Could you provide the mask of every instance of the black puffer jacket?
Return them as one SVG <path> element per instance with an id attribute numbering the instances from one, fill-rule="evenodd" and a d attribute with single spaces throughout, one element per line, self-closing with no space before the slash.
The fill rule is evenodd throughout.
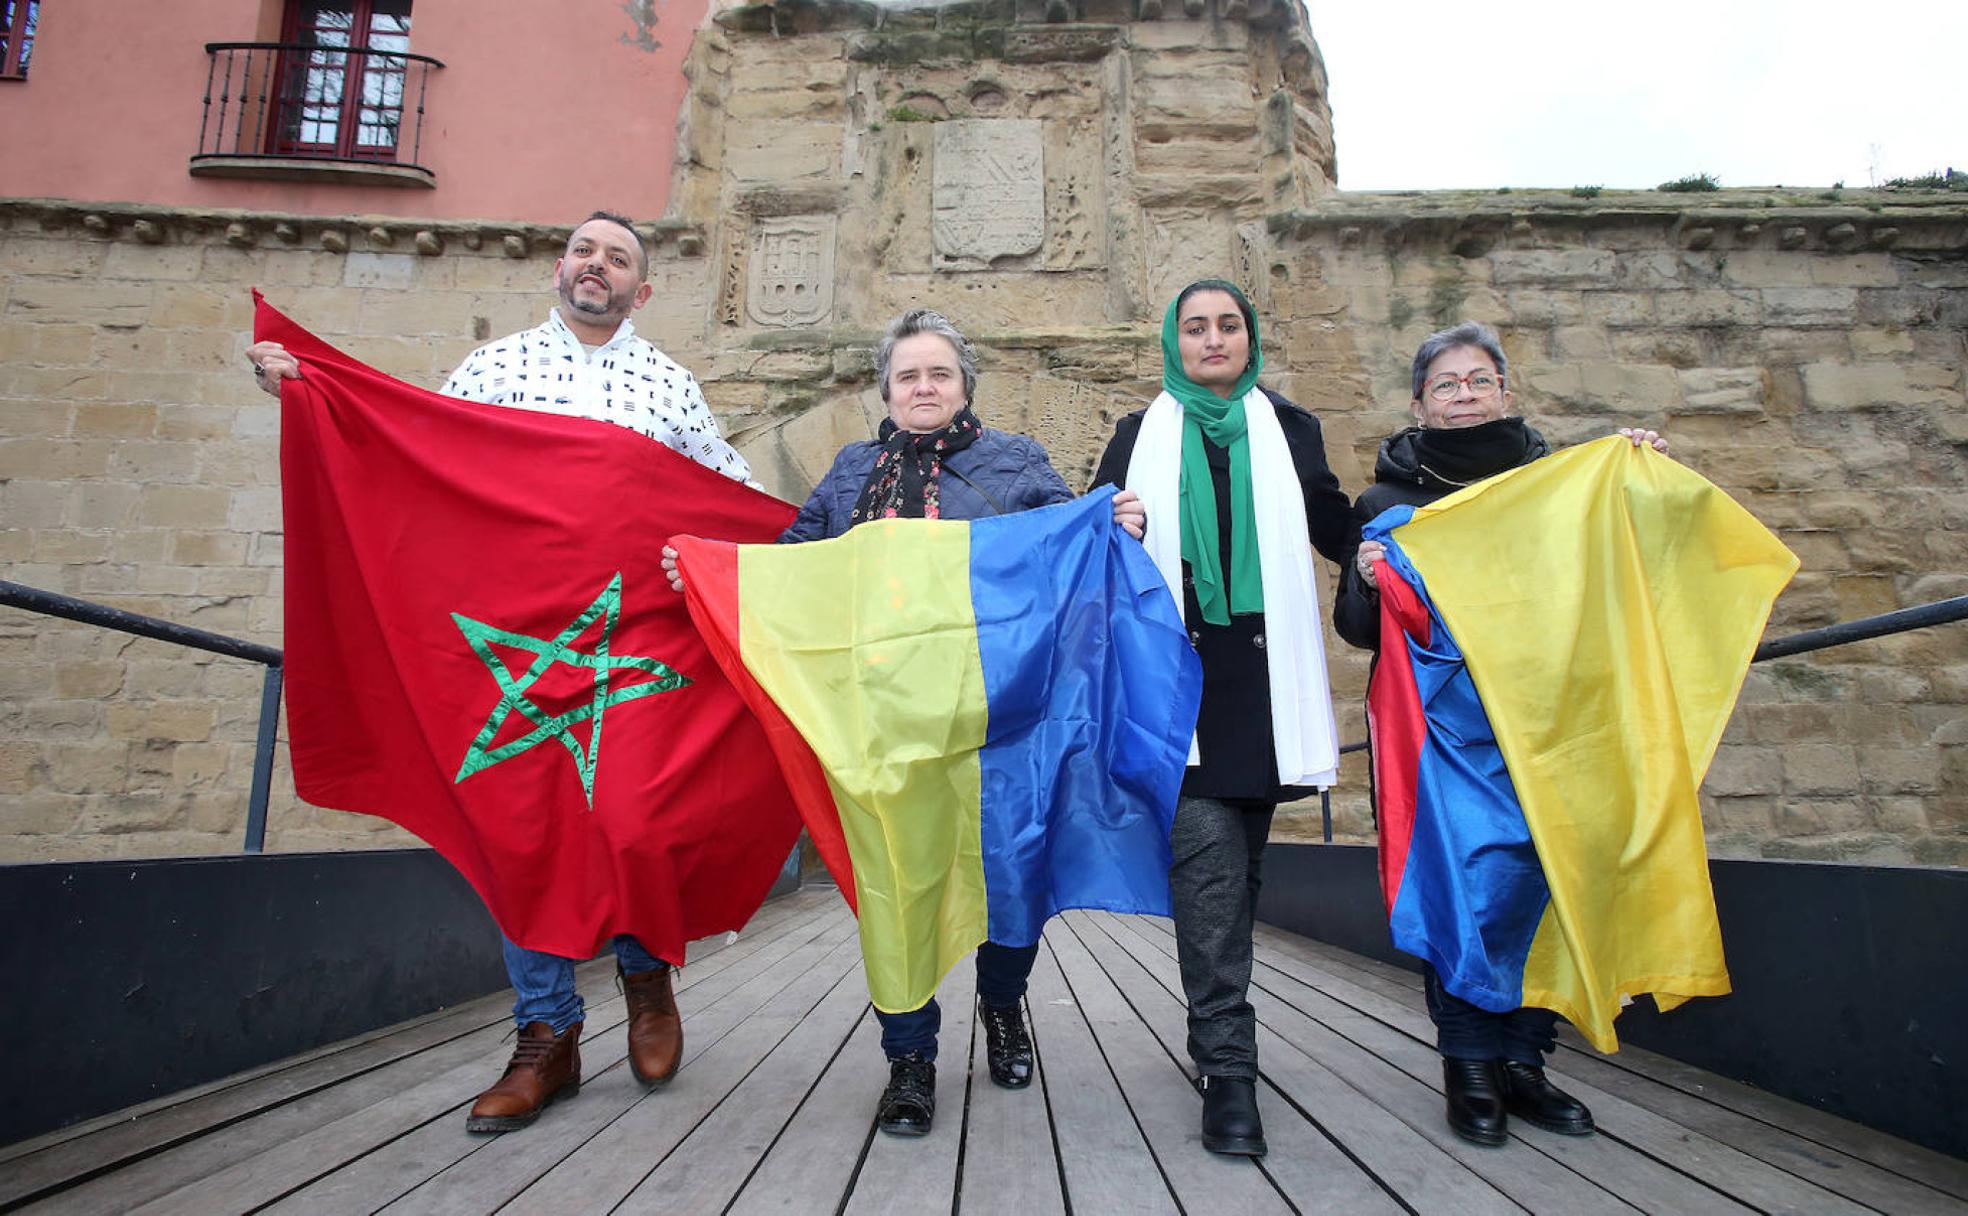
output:
<path id="1" fill-rule="evenodd" d="M 1431 503 L 1470 484 L 1548 455 L 1551 449 L 1540 433 L 1520 422 L 1524 442 L 1493 466 L 1466 480 L 1452 480 L 1430 468 L 1423 454 L 1423 429 L 1417 426 L 1404 429 L 1382 442 L 1376 463 L 1374 484 L 1362 493 L 1353 508 L 1356 521 L 1362 528 L 1387 508 L 1400 505 L 1420 506 Z M 1361 649 L 1377 649 L 1379 641 L 1379 610 L 1377 593 L 1368 587 L 1351 561 L 1344 565 L 1334 613 L 1336 630 L 1344 640 Z"/>

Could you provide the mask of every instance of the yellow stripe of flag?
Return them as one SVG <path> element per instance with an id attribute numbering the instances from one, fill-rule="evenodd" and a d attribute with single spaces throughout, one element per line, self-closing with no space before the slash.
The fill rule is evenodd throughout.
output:
<path id="1" fill-rule="evenodd" d="M 978 751 L 987 737 L 986 693 L 970 596 L 969 529 L 960 523 L 891 519 L 861 526 L 848 537 L 794 546 L 741 547 L 738 558 L 740 650 L 754 677 L 804 737 L 827 775 L 853 861 L 860 934 L 871 997 L 884 1012 L 903 1012 L 922 1004 L 907 994 L 932 993 L 945 973 L 986 938 L 988 924 L 981 851 Z"/>
<path id="2" fill-rule="evenodd" d="M 1498 740 L 1552 893 L 1525 967 L 1523 1003 L 1560 1011 L 1603 1051 L 1616 1049 L 1613 1024 L 1622 997 L 1651 991 L 1660 1007 L 1729 990 L 1706 858 L 1697 789 L 1712 758 L 1776 596 L 1797 568 L 1797 558 L 1725 493 L 1674 461 L 1612 436 L 1556 454 L 1423 508 L 1397 534 L 1463 653 Z"/>

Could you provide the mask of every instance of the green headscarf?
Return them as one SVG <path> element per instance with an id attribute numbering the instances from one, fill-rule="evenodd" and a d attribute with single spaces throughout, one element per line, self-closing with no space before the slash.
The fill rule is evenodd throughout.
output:
<path id="1" fill-rule="evenodd" d="M 1168 307 L 1162 331 L 1163 387 L 1182 407 L 1184 416 L 1180 474 L 1181 556 L 1190 568 L 1201 616 L 1211 625 L 1228 625 L 1231 614 L 1246 615 L 1264 611 L 1244 398 L 1256 381 L 1263 364 L 1255 313 L 1239 288 L 1222 280 L 1203 280 L 1184 289 Z M 1235 300 L 1248 326 L 1250 360 L 1226 399 L 1189 379 L 1184 372 L 1179 345 L 1179 306 L 1187 296 L 1206 290 L 1223 291 Z M 1229 452 L 1232 563 L 1226 588 L 1219 545 L 1218 517 L 1213 482 L 1203 442 L 1206 437 Z"/>

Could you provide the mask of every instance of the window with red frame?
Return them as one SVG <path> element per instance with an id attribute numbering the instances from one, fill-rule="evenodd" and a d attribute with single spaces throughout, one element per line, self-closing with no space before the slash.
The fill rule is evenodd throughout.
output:
<path id="1" fill-rule="evenodd" d="M 40 0 L 3 0 L 0 4 L 0 49 L 0 78 L 25 78 L 28 74 L 38 21 Z"/>
<path id="2" fill-rule="evenodd" d="M 406 61 L 386 52 L 408 52 L 412 0 L 288 0 L 282 42 L 302 48 L 283 51 L 278 69 L 278 114 L 270 135 L 274 154 L 385 161 L 395 160 L 403 109 Z"/>

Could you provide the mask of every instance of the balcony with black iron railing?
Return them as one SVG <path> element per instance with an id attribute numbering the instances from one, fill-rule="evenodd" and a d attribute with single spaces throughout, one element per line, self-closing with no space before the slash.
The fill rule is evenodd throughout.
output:
<path id="1" fill-rule="evenodd" d="M 224 42 L 206 44 L 209 61 L 196 150 L 188 168 L 193 176 L 340 182 L 368 185 L 435 187 L 435 174 L 419 161 L 430 73 L 445 66 L 437 59 L 383 46 L 340 47 L 300 43 Z"/>

